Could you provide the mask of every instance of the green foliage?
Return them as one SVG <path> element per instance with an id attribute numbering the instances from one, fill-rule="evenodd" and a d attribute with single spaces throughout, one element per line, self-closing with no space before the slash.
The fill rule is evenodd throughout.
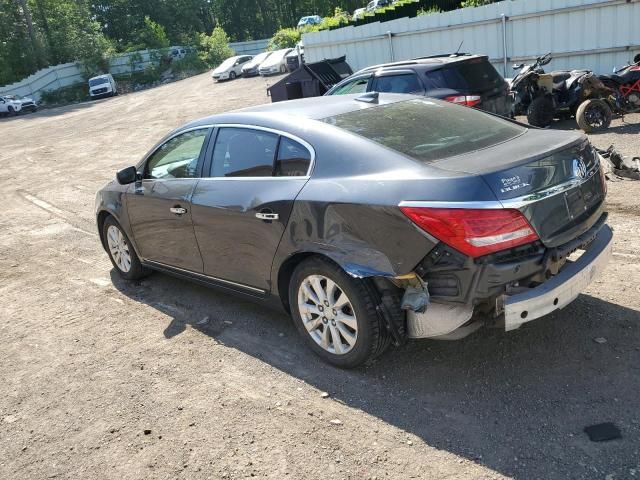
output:
<path id="1" fill-rule="evenodd" d="M 86 83 L 76 83 L 76 84 L 56 90 L 44 91 L 41 95 L 41 103 L 50 106 L 81 102 L 88 99 L 88 87 Z"/>
<path id="2" fill-rule="evenodd" d="M 284 28 L 277 31 L 276 33 L 271 39 L 268 45 L 268 50 L 277 50 L 287 48 L 293 48 L 300 41 L 303 30 L 295 28 Z M 307 31 L 306 27 L 304 31 Z"/>
<path id="3" fill-rule="evenodd" d="M 350 17 L 348 13 L 339 7 L 335 7 L 333 14 L 333 16 L 328 16 L 323 18 L 321 24 L 317 27 L 311 30 L 319 30 L 326 29 L 332 27 L 338 27 L 342 25 L 346 25 L 349 23 Z"/>
<path id="4" fill-rule="evenodd" d="M 169 45 L 188 45 L 197 47 L 200 64 L 217 65 L 232 53 L 224 42 L 268 38 L 273 37 L 271 48 L 293 47 L 299 40 L 300 33 L 343 26 L 351 22 L 350 15 L 355 9 L 366 5 L 366 0 L 82 0 L 0 0 L 0 86 L 22 79 L 42 67 L 80 60 L 85 66 L 87 76 L 107 70 L 109 58 L 117 53 L 142 49 L 158 49 L 157 59 L 162 66 L 168 66 L 167 58 L 161 58 Z M 493 2 L 490 0 L 399 0 L 394 5 L 381 8 L 376 15 L 369 13 L 357 23 L 390 20 L 400 15 L 416 14 L 418 6 L 422 7 L 421 14 L 433 13 L 438 9 L 449 10 L 458 6 L 476 6 Z M 320 25 L 308 26 L 301 31 L 294 29 L 301 17 L 316 14 L 324 18 Z M 193 58 L 191 66 L 198 67 L 197 61 Z"/>
<path id="5" fill-rule="evenodd" d="M 171 68 L 174 73 L 180 76 L 183 76 L 180 74 L 197 74 L 202 72 L 208 69 L 209 67 L 195 52 L 191 52 L 182 59 L 178 60 L 174 60 L 171 65 Z"/>
<path id="6" fill-rule="evenodd" d="M 127 48 L 127 51 L 135 51 L 147 49 L 159 49 L 168 48 L 170 45 L 170 41 L 167 35 L 164 27 L 150 19 L 147 15 L 144 19 L 144 24 L 136 31 L 135 38 L 136 36 L 135 42 L 130 44 Z"/>
<path id="7" fill-rule="evenodd" d="M 431 7 L 421 8 L 418 12 L 418 16 L 428 15 L 440 13 L 443 11 L 437 6 L 429 6 Z"/>
<path id="8" fill-rule="evenodd" d="M 234 55 L 234 51 L 228 46 L 229 38 L 223 28 L 219 27 L 215 27 L 210 35 L 200 34 L 198 48 L 200 58 L 207 66 L 214 67 L 222 63 L 225 59 Z"/>
<path id="9" fill-rule="evenodd" d="M 462 8 L 473 7 L 477 7 L 487 5 L 493 3 L 498 0 L 465 0 L 461 2 L 460 7 Z"/>

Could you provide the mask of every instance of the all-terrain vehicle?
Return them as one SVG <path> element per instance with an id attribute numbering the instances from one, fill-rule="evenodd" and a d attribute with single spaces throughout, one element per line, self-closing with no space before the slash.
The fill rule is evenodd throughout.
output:
<path id="1" fill-rule="evenodd" d="M 513 95 L 514 115 L 526 115 L 529 123 L 534 126 L 543 127 L 550 125 L 554 118 L 569 118 L 575 115 L 580 104 L 592 94 L 594 80 L 598 80 L 590 70 L 555 71 L 547 74 L 542 67 L 548 64 L 552 58 L 549 53 L 541 57 L 538 57 L 534 63 L 528 65 L 522 64 L 516 65 L 512 68 L 521 71 L 510 81 L 510 87 Z"/>
<path id="2" fill-rule="evenodd" d="M 577 110 L 576 117 L 577 122 L 581 129 L 588 133 L 594 131 L 608 128 L 614 114 L 623 116 L 628 113 L 634 113 L 640 111 L 640 53 L 634 57 L 634 62 L 614 71 L 612 75 L 598 77 L 599 82 L 594 85 L 591 98 L 582 103 Z"/>

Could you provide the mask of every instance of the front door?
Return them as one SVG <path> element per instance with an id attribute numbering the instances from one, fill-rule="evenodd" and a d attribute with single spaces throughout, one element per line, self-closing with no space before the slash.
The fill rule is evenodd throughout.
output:
<path id="1" fill-rule="evenodd" d="M 192 197 L 192 217 L 197 239 L 202 255 L 205 274 L 226 282 L 263 291 L 271 290 L 270 277 L 272 262 L 292 209 L 294 200 L 308 179 L 312 158 L 311 149 L 299 141 L 273 132 L 254 128 L 222 127 L 218 131 L 210 163 L 210 178 L 203 178 L 196 187 Z"/>
<path id="2" fill-rule="evenodd" d="M 143 259 L 199 273 L 203 271 L 202 260 L 193 229 L 191 206 L 191 197 L 199 178 L 198 174 L 206 142 L 210 129 L 202 128 L 184 132 L 173 137 L 163 144 L 149 157 L 144 166 L 142 181 L 130 187 L 127 197 L 127 207 L 135 242 Z"/>

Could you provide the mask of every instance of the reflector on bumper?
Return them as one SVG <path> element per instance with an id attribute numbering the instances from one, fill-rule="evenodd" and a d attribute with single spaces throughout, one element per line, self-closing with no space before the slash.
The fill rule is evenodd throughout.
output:
<path id="1" fill-rule="evenodd" d="M 566 306 L 576 298 L 607 265 L 612 255 L 613 233 L 608 226 L 604 225 L 590 246 L 577 261 L 566 265 L 559 273 L 541 285 L 528 291 L 514 295 L 504 295 L 505 331 L 513 330 L 518 328 L 524 323 L 541 317 Z"/>

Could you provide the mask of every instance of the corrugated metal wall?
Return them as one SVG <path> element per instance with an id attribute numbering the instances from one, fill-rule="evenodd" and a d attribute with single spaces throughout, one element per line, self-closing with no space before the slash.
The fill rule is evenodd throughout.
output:
<path id="1" fill-rule="evenodd" d="M 589 69 L 601 74 L 611 72 L 614 66 L 622 66 L 640 51 L 640 0 L 511 0 L 485 6 L 366 25 L 304 34 L 305 58 L 310 62 L 347 54 L 347 62 L 356 70 L 376 64 L 456 51 L 463 41 L 462 51 L 487 55 L 503 75 L 512 76 L 511 64 L 551 52 L 554 59 L 547 69 Z"/>
<path id="2" fill-rule="evenodd" d="M 264 52 L 267 48 L 270 39 L 263 39 L 261 40 L 256 40 L 241 42 L 230 43 L 229 46 L 235 51 L 237 55 L 255 55 Z"/>

